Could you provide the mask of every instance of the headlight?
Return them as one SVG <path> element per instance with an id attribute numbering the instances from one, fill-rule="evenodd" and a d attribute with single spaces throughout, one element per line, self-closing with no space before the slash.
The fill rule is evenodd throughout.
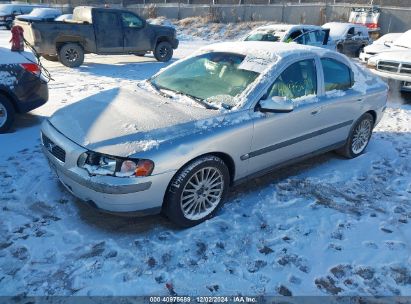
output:
<path id="1" fill-rule="evenodd" d="M 115 157 L 102 154 L 90 151 L 85 153 L 81 154 L 78 160 L 78 166 L 88 171 L 89 174 L 93 176 L 98 175 L 105 175 L 121 177 L 136 177 L 149 176 L 152 172 L 154 168 L 154 164 L 151 160 L 141 159 L 131 159 Z"/>

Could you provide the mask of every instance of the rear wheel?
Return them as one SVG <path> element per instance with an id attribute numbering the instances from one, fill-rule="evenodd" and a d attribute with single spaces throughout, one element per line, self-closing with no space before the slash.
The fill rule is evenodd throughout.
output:
<path id="1" fill-rule="evenodd" d="M 226 165 L 220 158 L 213 156 L 205 156 L 195 160 L 187 165 L 173 178 L 167 191 L 164 211 L 171 221 L 182 227 L 190 227 L 198 224 L 213 216 L 221 206 L 227 193 L 229 182 L 229 172 Z"/>
<path id="2" fill-rule="evenodd" d="M 372 115 L 368 113 L 366 113 L 360 117 L 355 124 L 351 130 L 348 138 L 345 145 L 341 148 L 337 150 L 338 153 L 348 158 L 354 158 L 362 154 L 367 146 L 371 137 L 372 132 L 374 125 L 374 119 Z"/>
<path id="3" fill-rule="evenodd" d="M 153 54 L 156 59 L 157 60 L 161 62 L 166 62 L 170 60 L 172 58 L 173 54 L 173 50 L 172 46 L 169 42 L 165 41 L 158 43 L 155 49 Z"/>
<path id="4" fill-rule="evenodd" d="M 9 100 L 5 97 L 1 95 L 0 96 L 0 134 L 8 131 L 12 125 L 14 120 L 15 115 L 15 111 L 13 106 Z"/>
<path id="5" fill-rule="evenodd" d="M 78 44 L 76 43 L 68 43 L 64 45 L 63 45 L 60 50 L 58 56 L 60 62 L 64 65 L 71 68 L 78 67 L 82 65 L 84 61 L 84 51 L 82 47 Z"/>

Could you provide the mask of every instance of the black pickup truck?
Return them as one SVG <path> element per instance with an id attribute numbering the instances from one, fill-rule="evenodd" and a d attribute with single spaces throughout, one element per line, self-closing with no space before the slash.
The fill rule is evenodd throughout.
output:
<path id="1" fill-rule="evenodd" d="M 15 23 L 23 27 L 25 39 L 32 45 L 39 54 L 49 60 L 58 61 L 68 67 L 79 67 L 84 61 L 84 54 L 88 53 L 103 54 L 130 54 L 143 55 L 151 51 L 158 61 L 165 62 L 172 58 L 173 52 L 178 46 L 175 29 L 171 27 L 152 25 L 147 22 L 136 14 L 126 10 L 89 7 L 75 7 L 73 14 L 73 19 L 62 22 L 36 22 L 16 21 Z"/>

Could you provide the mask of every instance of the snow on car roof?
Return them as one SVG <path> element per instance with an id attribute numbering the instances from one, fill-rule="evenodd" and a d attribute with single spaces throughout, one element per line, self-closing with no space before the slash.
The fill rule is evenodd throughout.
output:
<path id="1" fill-rule="evenodd" d="M 321 26 L 312 25 L 294 24 L 272 24 L 270 25 L 265 25 L 257 28 L 253 31 L 266 30 L 276 30 L 287 31 L 293 28 L 313 28 L 318 29 L 316 28 L 321 28 Z"/>
<path id="2" fill-rule="evenodd" d="M 37 61 L 34 56 L 31 52 L 12 52 L 10 49 L 6 48 L 0 47 L 0 65 L 5 64 L 16 64 L 20 63 L 37 62 Z"/>
<path id="3" fill-rule="evenodd" d="M 411 30 L 408 30 L 400 36 L 400 37 L 393 41 L 393 44 L 397 46 L 403 46 L 401 47 L 411 48 Z"/>
<path id="4" fill-rule="evenodd" d="M 331 53 L 331 51 L 325 50 L 327 49 L 312 46 L 296 44 L 297 43 L 290 43 L 276 42 L 276 44 L 259 41 L 239 41 L 235 42 L 225 42 L 212 44 L 202 48 L 201 51 L 208 51 L 223 52 L 236 53 L 244 55 L 252 55 L 256 56 L 262 52 L 269 54 L 274 58 L 274 56 L 278 56 L 282 58 L 290 56 L 294 54 L 308 53 L 315 53 L 321 56 L 326 53 Z"/>

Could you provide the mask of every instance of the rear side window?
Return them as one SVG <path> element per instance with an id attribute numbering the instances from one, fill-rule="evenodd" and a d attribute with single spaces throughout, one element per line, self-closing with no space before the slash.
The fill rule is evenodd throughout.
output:
<path id="1" fill-rule="evenodd" d="M 324 77 L 325 89 L 326 91 L 339 90 L 347 90 L 352 87 L 354 81 L 353 76 L 351 69 L 346 65 L 336 60 L 329 58 L 322 58 L 321 61 L 324 73 Z"/>

